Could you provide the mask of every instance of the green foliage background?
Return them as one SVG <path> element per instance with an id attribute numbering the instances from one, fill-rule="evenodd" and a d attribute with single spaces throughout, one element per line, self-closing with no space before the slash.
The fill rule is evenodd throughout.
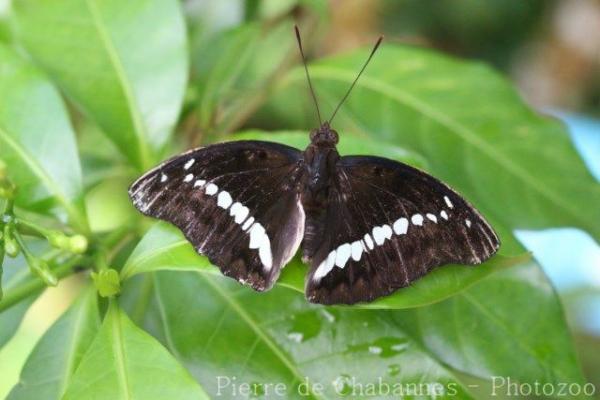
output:
<path id="1" fill-rule="evenodd" d="M 351 376 L 360 382 L 414 383 L 434 381 L 455 389 L 459 399 L 488 398 L 491 375 L 508 376 L 519 382 L 585 383 L 557 295 L 539 266 L 513 236 L 514 229 L 575 226 L 600 239 L 600 186 L 588 173 L 560 123 L 528 109 L 508 82 L 486 65 L 459 60 L 416 47 L 385 43 L 336 119 L 341 154 L 378 154 L 421 167 L 458 189 L 490 219 L 504 242 L 499 255 L 480 267 L 445 266 L 388 298 L 355 307 L 326 307 L 307 304 L 302 294 L 305 267 L 297 259 L 286 268 L 276 288 L 260 295 L 225 278 L 205 259 L 198 256 L 175 228 L 144 219 L 130 206 L 125 189 L 134 178 L 167 156 L 194 144 L 241 138 L 269 139 L 301 147 L 307 144 L 306 130 L 313 127 L 314 117 L 292 36 L 293 13 L 311 43 L 328 20 L 327 6 L 318 0 L 248 3 L 244 24 L 223 29 L 184 15 L 181 4 L 174 0 L 55 0 L 50 2 L 15 0 L 0 43 L 0 157 L 6 165 L 6 175 L 17 187 L 13 213 L 31 254 L 5 259 L 0 306 L 0 346 L 10 341 L 26 311 L 46 286 L 26 265 L 44 259 L 58 278 L 79 273 L 85 287 L 66 313 L 44 335 L 30 355 L 8 399 L 67 399 L 98 398 L 125 399 L 206 398 L 218 395 L 216 376 L 226 375 L 251 384 L 256 398 L 267 395 L 267 382 L 283 382 L 290 398 L 301 397 L 296 390 L 304 380 L 324 383 L 325 393 L 309 392 L 307 398 L 353 398 Z M 354 77 L 367 52 L 360 50 L 317 60 L 309 66 L 326 115 Z M 48 229 L 86 236 L 89 244 L 85 253 L 47 243 Z M 229 390 L 220 397 L 236 397 Z"/>

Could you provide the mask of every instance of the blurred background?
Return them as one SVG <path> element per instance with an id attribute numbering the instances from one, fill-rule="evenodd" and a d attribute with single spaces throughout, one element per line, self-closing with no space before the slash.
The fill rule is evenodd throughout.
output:
<path id="1" fill-rule="evenodd" d="M 327 24 L 315 24 L 316 38 L 311 45 L 311 57 L 320 57 L 365 45 L 371 45 L 379 34 L 384 34 L 387 41 L 430 47 L 454 56 L 482 61 L 495 67 L 518 87 L 524 99 L 541 112 L 552 114 L 563 120 L 569 129 L 573 142 L 594 176 L 600 181 L 600 0 L 331 0 L 328 5 Z M 585 232 L 566 228 L 541 231 L 519 231 L 517 236 L 538 258 L 560 294 L 578 347 L 581 362 L 588 378 L 600 389 L 600 247 Z M 208 31 L 216 32 L 235 25 L 255 12 L 267 20 L 275 20 L 308 4 L 311 0 L 246 1 L 238 0 L 189 0 L 183 2 L 189 25 L 192 53 L 203 46 L 193 38 Z M 77 284 L 68 280 L 41 298 L 29 312 L 17 335 L 0 353 L 0 399 L 4 396 L 17 379 L 20 366 L 40 335 L 68 304 L 68 299 L 56 292 L 77 292 Z M 10 11 L 9 0 L 0 0 L 0 18 L 6 18 Z M 187 126 L 184 119 L 182 126 L 183 135 Z M 2 24 L 0 35 L 7 35 Z"/>

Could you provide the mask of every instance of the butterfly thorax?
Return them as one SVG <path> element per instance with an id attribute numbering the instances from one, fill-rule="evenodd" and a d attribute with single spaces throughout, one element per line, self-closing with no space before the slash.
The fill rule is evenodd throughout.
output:
<path id="1" fill-rule="evenodd" d="M 336 145 L 338 142 L 338 135 L 336 131 L 331 129 L 328 123 L 324 122 L 320 128 L 311 131 L 310 136 L 311 142 L 304 152 L 304 161 L 306 168 L 306 178 L 303 196 L 303 203 L 310 208 L 315 207 L 321 207 L 326 203 L 328 196 L 328 190 L 331 180 L 335 173 L 336 165 L 340 157 L 336 149 Z"/>

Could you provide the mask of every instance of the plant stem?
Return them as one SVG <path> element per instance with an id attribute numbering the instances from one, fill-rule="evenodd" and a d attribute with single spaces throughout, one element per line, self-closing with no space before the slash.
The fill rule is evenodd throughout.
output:
<path id="1" fill-rule="evenodd" d="M 30 221 L 25 220 L 17 217 L 16 221 L 16 225 L 21 228 L 26 228 L 22 229 L 22 233 L 27 235 L 40 237 L 44 238 L 48 238 L 48 236 L 52 234 L 51 230 Z"/>
<path id="2" fill-rule="evenodd" d="M 35 293 L 40 291 L 46 287 L 46 285 L 42 279 L 37 277 L 38 276 L 31 275 L 31 279 L 29 279 L 24 283 L 6 291 L 3 298 L 0 302 L 0 313 L 24 299 Z M 83 261 L 83 257 L 75 257 L 66 261 L 52 271 L 57 277 L 59 279 L 68 275 L 71 273 L 72 269 Z"/>

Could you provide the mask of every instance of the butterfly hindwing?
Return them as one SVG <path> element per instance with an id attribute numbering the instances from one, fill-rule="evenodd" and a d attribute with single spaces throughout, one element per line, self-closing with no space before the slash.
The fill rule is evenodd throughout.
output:
<path id="1" fill-rule="evenodd" d="M 311 262 L 311 268 L 306 285 L 307 298 L 313 302 L 329 304 L 368 301 L 391 293 L 395 290 L 408 285 L 437 266 L 448 263 L 479 264 L 494 254 L 499 246 L 499 240 L 490 226 L 476 210 L 449 187 L 427 174 L 404 164 L 377 157 L 349 156 L 341 158 L 330 189 L 322 236 L 318 243 L 303 243 L 315 249 Z"/>
<path id="2" fill-rule="evenodd" d="M 204 254 L 226 275 L 248 284 L 257 290 L 265 290 L 271 287 L 277 278 L 281 268 L 295 253 L 302 238 L 304 226 L 304 214 L 300 204 L 299 189 L 301 153 L 294 148 L 269 142 L 249 141 L 239 141 L 212 145 L 191 151 L 171 159 L 144 175 L 131 186 L 129 192 L 135 206 L 144 214 L 173 223 L 183 232 L 199 253 Z"/>

